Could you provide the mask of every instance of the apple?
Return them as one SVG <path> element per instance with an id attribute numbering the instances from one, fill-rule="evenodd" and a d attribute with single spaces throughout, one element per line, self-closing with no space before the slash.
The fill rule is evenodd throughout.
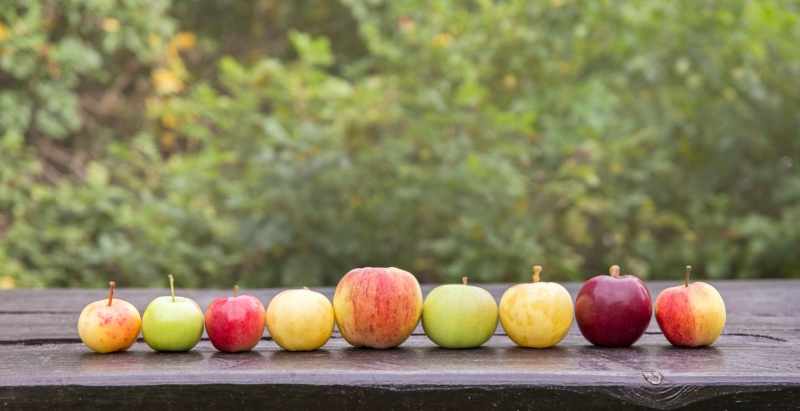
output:
<path id="1" fill-rule="evenodd" d="M 323 294 L 304 288 L 299 290 L 285 290 L 276 295 L 270 302 L 266 311 L 266 326 L 273 341 L 282 348 L 289 351 L 308 351 L 315 350 L 323 346 L 330 338 L 334 328 L 334 311 L 331 303 Z"/>
<path id="2" fill-rule="evenodd" d="M 417 280 L 411 273 L 397 268 L 375 268 L 369 267 L 350 270 L 340 281 L 335 291 L 333 302 L 335 318 L 340 332 L 345 340 L 350 344 L 357 347 L 369 347 L 379 349 L 395 347 L 406 341 L 418 324 L 421 316 L 423 301 L 421 289 Z"/>
<path id="3" fill-rule="evenodd" d="M 89 348 L 99 353 L 107 353 L 126 350 L 132 346 L 138 337 L 141 325 L 141 318 L 137 309 L 127 301 L 113 298 L 114 294 L 115 282 L 109 282 L 110 290 L 108 298 L 90 303 L 82 310 L 78 322 L 78 333 L 83 343 Z"/>
<path id="4" fill-rule="evenodd" d="M 696 347 L 709 345 L 716 341 L 723 329 L 726 321 L 726 313 L 724 301 L 718 291 L 712 286 L 706 283 L 700 282 L 689 283 L 691 267 L 686 266 L 685 285 L 667 288 L 660 293 L 655 304 L 655 313 L 657 322 L 664 335 L 672 345 L 684 347 Z"/>
<path id="5" fill-rule="evenodd" d="M 237 296 L 239 287 L 234 286 L 234 297 L 219 298 L 212 301 L 207 308 L 205 316 L 205 329 L 212 344 L 218 351 L 229 352 L 241 352 L 250 350 L 256 346 L 262 337 L 265 326 L 265 310 L 261 302 L 255 297 L 251 295 Z"/>
<path id="6" fill-rule="evenodd" d="M 640 339 L 650 324 L 652 313 L 652 305 L 650 293 L 644 283 L 638 278 L 632 275 L 619 275 L 619 266 L 615 265 L 610 268 L 610 276 L 604 275 L 593 277 L 582 286 L 576 298 L 575 309 L 576 321 L 583 336 L 591 343 L 599 346 L 612 347 L 630 346 Z"/>
<path id="7" fill-rule="evenodd" d="M 499 315 L 500 321 L 506 333 L 513 342 L 521 347 L 542 348 L 552 347 L 563 339 L 568 332 L 574 317 L 572 298 L 565 288 L 557 283 L 539 282 L 539 275 L 542 270 L 541 266 L 533 266 L 533 283 L 521 284 L 514 285 L 505 292 L 501 298 L 499 306 Z"/>
<path id="8" fill-rule="evenodd" d="M 423 328 L 428 338 L 440 347 L 454 349 L 479 347 L 490 339 L 496 330 L 498 319 L 498 308 L 496 302 L 489 292 L 481 288 L 467 285 L 467 277 L 462 277 L 462 284 L 441 285 L 432 290 L 424 300 L 422 314 L 422 322 Z"/>
<path id="9" fill-rule="evenodd" d="M 199 342 L 203 332 L 204 324 L 203 312 L 196 302 L 188 298 L 175 296 L 173 275 L 169 275 L 171 296 L 165 296 L 154 299 L 146 308 L 142 318 L 142 334 L 145 341 L 150 348 L 157 351 L 167 351 L 176 352 L 189 351 Z"/>

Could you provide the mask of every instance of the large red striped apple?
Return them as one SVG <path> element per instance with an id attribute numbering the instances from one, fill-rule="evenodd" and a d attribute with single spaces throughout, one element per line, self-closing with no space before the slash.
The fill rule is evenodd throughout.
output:
<path id="1" fill-rule="evenodd" d="M 689 283 L 690 266 L 686 266 L 686 274 L 685 285 L 667 288 L 660 293 L 655 304 L 655 314 L 658 325 L 669 342 L 675 346 L 692 347 L 706 346 L 712 344 L 720 336 L 726 321 L 726 311 L 723 299 L 717 290 L 712 286 L 706 283 L 700 282 Z"/>
<path id="2" fill-rule="evenodd" d="M 336 289 L 333 300 L 335 319 L 341 334 L 348 343 L 357 347 L 369 347 L 379 349 L 395 347 L 406 341 L 416 327 L 421 317 L 423 302 L 421 289 L 417 280 L 411 273 L 397 268 L 375 268 L 370 267 L 350 270 L 341 280 Z"/>

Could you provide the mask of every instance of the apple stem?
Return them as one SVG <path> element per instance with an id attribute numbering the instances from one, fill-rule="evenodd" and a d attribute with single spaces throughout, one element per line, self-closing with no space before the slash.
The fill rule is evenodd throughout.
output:
<path id="1" fill-rule="evenodd" d="M 685 286 L 686 287 L 688 288 L 689 286 L 689 279 L 691 270 L 691 266 L 686 266 Z"/>
<path id="2" fill-rule="evenodd" d="M 108 303 L 107 305 L 110 306 L 112 305 L 113 295 L 114 295 L 115 281 L 114 283 L 113 281 L 109 283 L 110 289 Z"/>
<path id="3" fill-rule="evenodd" d="M 619 278 L 620 268 L 618 265 L 614 265 L 610 267 L 610 275 L 614 278 Z"/>
<path id="4" fill-rule="evenodd" d="M 168 276 L 170 283 L 171 294 L 172 302 L 175 302 L 174 283 L 174 279 L 172 275 L 168 275 Z"/>
<path id="5" fill-rule="evenodd" d="M 533 283 L 538 283 L 540 279 L 539 280 L 539 275 L 542 270 L 542 267 L 537 265 L 533 267 Z"/>
<path id="6" fill-rule="evenodd" d="M 235 285 L 234 288 L 234 297 L 237 297 L 238 292 L 239 288 L 238 285 Z"/>
<path id="7" fill-rule="evenodd" d="M 467 277 L 462 277 L 462 283 L 463 285 L 467 285 L 468 281 L 467 282 Z"/>

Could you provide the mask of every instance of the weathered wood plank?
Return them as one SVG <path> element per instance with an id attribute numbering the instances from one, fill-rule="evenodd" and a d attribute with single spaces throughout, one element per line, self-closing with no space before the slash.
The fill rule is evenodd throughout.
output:
<path id="1" fill-rule="evenodd" d="M 340 338 L 334 338 L 320 351 L 295 353 L 283 351 L 271 341 L 262 341 L 253 352 L 232 354 L 218 352 L 205 340 L 189 353 L 155 353 L 142 343 L 136 343 L 129 352 L 104 355 L 92 353 L 80 344 L 48 344 L 36 346 L 0 346 L 0 386 L 31 386 L 45 381 L 59 385 L 130 385 L 132 375 L 142 379 L 137 384 L 144 385 L 174 383 L 177 374 L 184 383 L 204 384 L 219 383 L 251 384 L 255 383 L 344 384 L 379 383 L 383 385 L 419 382 L 437 385 L 481 384 L 562 383 L 570 382 L 600 385 L 624 382 L 635 385 L 660 385 L 648 382 L 643 373 L 661 373 L 663 385 L 675 382 L 693 383 L 705 380 L 745 383 L 767 377 L 777 381 L 800 383 L 800 349 L 797 345 L 732 336 L 723 338 L 718 346 L 695 349 L 675 348 L 662 343 L 661 336 L 649 335 L 635 347 L 618 349 L 598 348 L 574 338 L 551 349 L 529 349 L 516 347 L 504 336 L 495 336 L 483 348 L 468 350 L 447 350 L 435 348 L 425 336 L 413 336 L 400 348 L 388 350 L 359 349 L 351 347 Z"/>
<path id="2" fill-rule="evenodd" d="M 583 410 L 614 409 L 620 411 L 650 409 L 693 409 L 706 411 L 748 409 L 766 409 L 789 410 L 800 408 L 800 388 L 793 386 L 774 387 L 770 386 L 746 387 L 723 385 L 704 385 L 691 388 L 677 387 L 662 391 L 658 394 L 643 394 L 629 387 L 611 386 L 576 386 L 572 387 L 537 385 L 505 386 L 375 386 L 269 384 L 256 386 L 215 384 L 217 385 L 178 385 L 115 387 L 50 387 L 45 390 L 39 387 L 13 387 L 4 389 L 0 396 L 0 406 L 8 410 L 48 409 L 93 410 L 97 409 L 132 410 L 154 409 L 163 410 L 257 410 L 269 409 L 302 410 L 418 410 L 423 409 L 446 410 L 485 410 L 489 409 L 534 410 L 538 411 L 556 409 Z M 690 401 L 669 401 L 674 398 L 692 399 Z M 658 404 L 670 404 L 659 408 Z"/>
<path id="3" fill-rule="evenodd" d="M 502 336 L 496 336 L 483 348 L 471 350 L 445 350 L 433 348 L 425 336 L 414 336 L 401 348 L 381 351 L 351 348 L 341 339 L 333 339 L 323 350 L 307 353 L 282 352 L 272 341 L 262 341 L 254 352 L 238 354 L 218 353 L 205 341 L 190 353 L 162 354 L 150 351 L 143 343 L 136 344 L 130 352 L 97 356 L 78 344 L 0 347 L 0 401 L 15 407 L 41 404 L 41 395 L 51 398 L 54 387 L 59 387 L 59 404 L 88 407 L 80 398 L 95 398 L 124 407 L 150 405 L 157 398 L 180 409 L 192 408 L 183 395 L 197 395 L 220 408 L 262 408 L 266 399 L 275 408 L 300 409 L 322 408 L 330 402 L 302 402 L 302 396 L 312 391 L 339 398 L 351 409 L 370 409 L 378 401 L 397 401 L 401 391 L 415 399 L 392 405 L 388 409 L 409 409 L 423 404 L 444 406 L 458 399 L 476 407 L 489 407 L 499 399 L 507 406 L 530 408 L 546 405 L 582 405 L 580 401 L 626 404 L 630 407 L 649 406 L 666 409 L 692 405 L 722 409 L 744 400 L 779 406 L 796 406 L 800 388 L 800 350 L 794 345 L 734 336 L 722 339 L 719 346 L 700 349 L 680 349 L 667 346 L 650 334 L 640 345 L 629 349 L 601 349 L 574 340 L 546 350 L 517 348 Z M 220 402 L 222 398 L 236 398 L 245 404 Z M 274 390 L 265 398 L 264 389 Z"/>
<path id="4" fill-rule="evenodd" d="M 140 341 L 127 353 L 99 355 L 87 350 L 76 337 L 77 315 L 86 303 L 105 297 L 105 290 L 15 290 L 0 292 L 0 409 L 51 407 L 85 409 L 100 406 L 136 409 L 155 407 L 171 409 L 245 409 L 270 407 L 278 409 L 350 409 L 487 408 L 498 407 L 519 409 L 616 407 L 621 409 L 689 407 L 707 409 L 733 409 L 744 406 L 774 407 L 778 409 L 800 408 L 800 298 L 800 281 L 714 282 L 726 301 L 728 320 L 723 336 L 710 348 L 680 349 L 669 346 L 653 320 L 647 334 L 632 348 L 605 349 L 589 345 L 574 325 L 560 345 L 543 350 L 517 348 L 502 332 L 502 327 L 484 348 L 469 350 L 440 350 L 422 334 L 421 328 L 400 348 L 383 351 L 351 348 L 337 333 L 321 351 L 295 354 L 281 350 L 266 336 L 253 352 L 241 354 L 220 354 L 205 340 L 189 353 L 157 354 Z M 120 289 L 118 296 L 132 302 L 142 311 L 151 299 L 167 292 L 161 289 Z M 204 308 L 211 300 L 229 292 L 213 290 L 182 290 Z M 252 290 L 266 304 L 279 290 Z M 509 284 L 485 285 L 498 300 Z M 647 283 L 654 297 L 670 283 Z M 580 284 L 566 284 L 574 299 Z M 320 289 L 331 298 L 333 288 Z M 423 286 L 425 295 L 433 287 Z"/>

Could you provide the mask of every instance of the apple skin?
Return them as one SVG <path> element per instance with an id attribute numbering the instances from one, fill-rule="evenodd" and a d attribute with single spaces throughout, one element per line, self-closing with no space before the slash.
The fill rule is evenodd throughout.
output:
<path id="1" fill-rule="evenodd" d="M 592 344 L 607 347 L 617 347 L 630 346 L 640 339 L 649 326 L 652 316 L 652 303 L 650 294 L 644 283 L 637 277 L 630 275 L 616 277 L 609 275 L 601 275 L 588 280 L 581 288 L 576 298 L 575 311 L 576 321 L 583 336 Z"/>
<path id="2" fill-rule="evenodd" d="M 331 337 L 334 327 L 334 310 L 332 304 L 323 294 L 305 288 L 297 290 L 285 290 L 275 296 L 270 302 L 266 311 L 266 326 L 273 341 L 282 348 L 289 351 L 308 351 L 315 350 L 323 346 Z"/>
<path id="3" fill-rule="evenodd" d="M 395 347 L 406 341 L 418 324 L 422 313 L 423 301 L 421 289 L 417 280 L 411 273 L 397 268 L 375 268 L 369 267 L 350 270 L 340 281 L 336 289 L 333 301 L 334 313 L 339 330 L 345 340 L 350 344 L 357 347 L 369 347 L 379 349 Z"/>
<path id="4" fill-rule="evenodd" d="M 118 299 L 113 299 L 109 307 L 107 298 L 89 304 L 82 310 L 78 322 L 78 332 L 81 339 L 87 347 L 99 353 L 107 353 L 127 350 L 136 342 L 141 326 L 141 318 L 139 312 L 133 305 L 126 301 Z"/>
<path id="5" fill-rule="evenodd" d="M 262 303 L 255 297 L 251 295 L 242 295 L 233 297 L 219 298 L 211 302 L 207 308 L 205 316 L 205 325 L 206 331 L 212 344 L 217 350 L 225 352 L 239 352 L 248 351 L 255 347 L 262 338 L 265 325 L 265 310 Z"/>
<path id="6" fill-rule="evenodd" d="M 196 302 L 188 298 L 176 296 L 173 301 L 171 296 L 165 296 L 154 299 L 146 308 L 142 318 L 142 336 L 149 347 L 156 351 L 177 352 L 189 351 L 199 342 L 203 332 L 204 326 L 203 312 Z"/>
<path id="7" fill-rule="evenodd" d="M 724 302 L 718 291 L 711 285 L 701 282 L 694 282 L 687 287 L 685 285 L 667 288 L 660 293 L 656 300 L 655 307 L 655 313 L 657 322 L 664 335 L 671 344 L 682 347 L 695 347 L 708 346 L 715 342 L 723 330 L 726 320 L 726 314 Z"/>
<path id="8" fill-rule="evenodd" d="M 478 347 L 488 341 L 495 332 L 498 321 L 498 308 L 496 302 L 489 292 L 484 289 L 464 284 L 449 284 L 436 287 L 430 292 L 424 300 L 422 314 L 422 322 L 423 328 L 428 338 L 440 347 L 451 349 L 473 348 Z"/>
<path id="9" fill-rule="evenodd" d="M 573 302 L 571 296 L 564 287 L 556 283 L 538 282 L 538 270 L 533 283 L 517 284 L 506 290 L 501 298 L 499 306 L 499 315 L 500 321 L 508 337 L 516 344 L 523 347 L 538 348 L 545 348 L 554 346 L 564 338 L 570 329 L 574 317 Z"/>

